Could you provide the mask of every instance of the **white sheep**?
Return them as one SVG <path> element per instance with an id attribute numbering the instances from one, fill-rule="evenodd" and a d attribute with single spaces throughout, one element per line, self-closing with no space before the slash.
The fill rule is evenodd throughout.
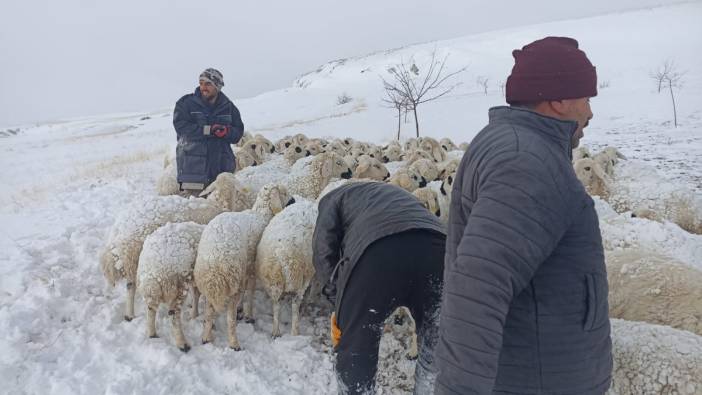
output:
<path id="1" fill-rule="evenodd" d="M 447 152 L 459 149 L 450 138 L 444 138 L 440 139 L 439 143 L 443 149 Z"/>
<path id="2" fill-rule="evenodd" d="M 254 139 L 254 138 L 250 133 L 245 131 L 240 139 L 234 146 L 241 147 L 247 143 L 248 142 Z"/>
<path id="3" fill-rule="evenodd" d="M 447 158 L 447 153 L 441 146 L 438 141 L 430 137 L 423 137 L 419 144 L 419 148 L 424 151 L 430 154 L 432 158 L 435 162 L 444 162 Z"/>
<path id="4" fill-rule="evenodd" d="M 413 162 L 409 165 L 409 169 L 420 175 L 428 182 L 430 182 L 439 179 L 439 170 L 435 162 L 429 159 L 420 159 Z"/>
<path id="5" fill-rule="evenodd" d="M 382 160 L 384 154 L 382 148 L 379 147 L 375 145 L 370 145 L 365 153 L 370 157 L 378 160 Z"/>
<path id="6" fill-rule="evenodd" d="M 390 184 L 396 185 L 408 191 L 408 192 L 412 192 L 418 188 L 423 187 L 427 185 L 426 179 L 409 168 L 402 167 L 395 171 L 387 181 Z"/>
<path id="7" fill-rule="evenodd" d="M 273 143 L 264 136 L 260 134 L 256 134 L 253 139 L 255 143 L 263 147 L 264 151 L 267 153 L 275 153 L 275 147 Z"/>
<path id="8" fill-rule="evenodd" d="M 292 312 L 291 335 L 299 335 L 299 319 L 300 307 L 304 294 L 313 278 L 315 271 L 312 260 L 312 239 L 318 211 L 316 203 L 306 200 L 300 200 L 286 208 L 272 219 L 264 231 L 257 249 L 256 262 L 256 269 L 257 279 L 262 285 L 271 300 L 273 307 L 272 337 L 280 336 L 279 318 L 281 297 L 287 293 L 293 293 L 292 306 Z"/>
<path id="9" fill-rule="evenodd" d="M 386 167 L 378 160 L 367 155 L 363 155 L 358 158 L 358 164 L 353 171 L 353 177 L 359 179 L 364 178 L 381 181 L 388 179 L 390 174 Z"/>
<path id="10" fill-rule="evenodd" d="M 423 150 L 419 149 L 413 150 L 406 150 L 402 156 L 402 160 L 406 162 L 407 165 L 411 164 L 416 161 L 422 159 L 428 159 L 434 161 L 433 156 L 429 153 Z"/>
<path id="11" fill-rule="evenodd" d="M 239 172 L 235 173 L 236 179 L 244 186 L 252 191 L 255 195 L 264 185 L 272 183 L 283 183 L 290 173 L 291 166 L 287 160 L 283 155 L 272 155 L 271 159 L 258 166 L 248 167 Z"/>
<path id="12" fill-rule="evenodd" d="M 184 352 L 189 351 L 190 347 L 186 341 L 182 330 L 181 313 L 182 305 L 188 290 L 193 284 L 193 269 L 195 262 L 199 240 L 205 226 L 190 222 L 183 223 L 169 223 L 159 228 L 145 239 L 139 258 L 136 281 L 139 293 L 143 296 L 147 309 L 147 336 L 151 338 L 157 337 L 155 321 L 160 303 L 168 305 L 168 313 L 171 319 L 172 332 L 177 347 Z M 198 297 L 193 295 L 195 306 Z"/>
<path id="13" fill-rule="evenodd" d="M 444 180 L 450 175 L 458 170 L 460 163 L 460 159 L 448 159 L 447 161 L 440 163 L 437 167 L 439 170 L 439 174 L 438 179 Z"/>
<path id="14" fill-rule="evenodd" d="M 590 194 L 602 197 L 618 212 L 634 211 L 642 209 L 649 209 L 658 214 L 659 217 L 675 223 L 691 233 L 702 234 L 702 196 L 681 185 L 675 185 L 657 173 L 654 167 L 638 162 L 630 161 L 617 167 L 614 179 L 609 178 L 598 166 L 593 166 L 594 160 L 586 158 L 575 162 L 574 167 L 576 175 Z"/>
<path id="15" fill-rule="evenodd" d="M 176 195 L 180 193 L 180 185 L 177 180 L 177 165 L 175 161 L 172 161 L 163 169 L 157 180 L 156 188 L 157 194 L 161 196 Z"/>
<path id="16" fill-rule="evenodd" d="M 246 209 L 251 208 L 254 203 L 256 196 L 252 190 L 239 182 L 234 174 L 225 172 L 219 174 L 215 180 L 200 193 L 200 197 L 205 197 L 219 206 L 225 211 L 242 211 Z"/>
<path id="17" fill-rule="evenodd" d="M 581 146 L 572 150 L 572 161 L 573 163 L 578 160 L 580 159 L 587 158 L 591 158 L 592 156 L 587 146 Z"/>
<path id="18" fill-rule="evenodd" d="M 288 192 L 292 195 L 298 195 L 310 200 L 315 200 L 326 185 L 330 182 L 332 178 L 350 178 L 352 175 L 352 171 L 342 157 L 332 152 L 326 152 L 321 154 L 299 160 L 293 165 L 290 171 L 290 175 L 285 182 Z"/>
<path id="19" fill-rule="evenodd" d="M 319 142 L 313 141 L 308 141 L 305 145 L 303 149 L 305 154 L 305 156 L 313 156 L 323 152 L 323 150 L 322 146 Z"/>
<path id="20" fill-rule="evenodd" d="M 191 221 L 201 224 L 206 223 L 224 210 L 214 202 L 203 199 L 193 198 L 189 199 L 177 196 L 153 196 L 136 202 L 120 215 L 112 226 L 108 240 L 99 257 L 101 269 L 109 285 L 115 286 L 116 282 L 122 279 L 126 279 L 128 292 L 125 316 L 125 320 L 130 321 L 134 318 L 134 306 L 135 286 L 138 264 L 138 259 L 142 249 L 144 240 L 155 230 L 169 222 L 186 222 Z"/>
<path id="21" fill-rule="evenodd" d="M 303 146 L 310 140 L 304 134 L 300 133 L 298 133 L 292 137 L 292 142 L 299 145 Z"/>
<path id="22" fill-rule="evenodd" d="M 382 157 L 382 161 L 385 163 L 397 161 L 401 161 L 403 151 L 399 144 L 389 144 L 387 148 L 384 149 Z"/>
<path id="23" fill-rule="evenodd" d="M 437 194 L 432 188 L 428 187 L 415 189 L 412 193 L 422 204 L 430 213 L 438 217 L 441 217 L 441 211 L 438 200 Z"/>
<path id="24" fill-rule="evenodd" d="M 233 147 L 233 151 L 235 158 L 235 172 L 238 172 L 249 166 L 255 166 L 259 164 L 249 150 L 241 147 Z M 248 144 L 244 146 L 249 146 Z"/>
<path id="25" fill-rule="evenodd" d="M 336 139 L 338 140 L 334 140 L 325 146 L 324 147 L 324 152 L 334 152 L 341 156 L 346 156 L 347 152 L 346 146 L 340 140 Z"/>
<path id="26" fill-rule="evenodd" d="M 415 138 L 411 138 L 407 140 L 406 140 L 403 147 L 405 152 L 406 151 L 413 151 L 419 148 L 419 140 Z"/>
<path id="27" fill-rule="evenodd" d="M 289 198 L 286 189 L 280 185 L 269 184 L 262 188 L 252 209 L 237 213 L 223 213 L 214 218 L 203 231 L 198 249 L 194 270 L 195 283 L 200 292 L 207 297 L 207 307 L 202 337 L 203 344 L 213 341 L 213 324 L 219 312 L 227 311 L 228 337 L 229 347 L 238 351 L 240 347 L 236 334 L 236 310 L 246 290 L 247 294 L 244 303 L 244 317 L 251 323 L 253 319 L 252 309 L 255 287 L 255 265 L 256 249 L 265 228 L 272 217 L 283 209 Z"/>
<path id="28" fill-rule="evenodd" d="M 445 224 L 447 224 L 449 215 L 453 182 L 455 178 L 455 171 L 441 181 L 434 181 L 427 184 L 427 187 L 431 188 L 436 194 L 440 212 L 439 219 Z"/>
<path id="29" fill-rule="evenodd" d="M 254 139 L 252 139 L 243 144 L 236 152 L 246 151 L 254 160 L 255 164 L 261 164 L 265 161 L 267 153 L 267 149 L 265 145 L 260 143 Z"/>
<path id="30" fill-rule="evenodd" d="M 613 361 L 612 384 L 608 394 L 613 395 L 636 394 L 687 394 L 694 395 L 702 393 L 702 337 L 688 332 L 662 326 L 639 322 L 633 322 L 617 319 L 611 319 Z"/>
<path id="31" fill-rule="evenodd" d="M 606 257 L 609 288 L 609 309 L 610 317 L 665 325 L 702 335 L 702 272 L 692 267 L 668 257 L 639 249 L 626 249 L 607 253 Z"/>
<path id="32" fill-rule="evenodd" d="M 291 143 L 283 152 L 283 156 L 287 163 L 291 166 L 298 160 L 307 156 L 304 146 L 295 143 Z"/>
<path id="33" fill-rule="evenodd" d="M 282 154 L 292 143 L 292 136 L 288 135 L 276 141 L 274 144 L 275 151 Z"/>

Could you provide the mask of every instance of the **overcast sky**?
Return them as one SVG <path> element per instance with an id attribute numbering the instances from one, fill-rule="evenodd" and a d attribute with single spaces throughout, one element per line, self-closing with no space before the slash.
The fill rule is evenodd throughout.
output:
<path id="1" fill-rule="evenodd" d="M 173 105 L 180 96 L 193 90 L 199 74 L 205 67 L 215 67 L 224 73 L 225 91 L 232 98 L 248 97 L 270 90 L 289 86 L 296 77 L 328 61 L 408 44 L 456 37 L 484 31 L 677 2 L 673 0 L 594 0 L 588 1 L 540 0 L 536 1 L 476 0 L 419 1 L 411 0 L 372 0 L 224 1 L 190 2 L 175 0 L 130 0 L 110 1 L 88 0 L 23 0 L 2 2 L 0 12 L 0 127 L 94 114 L 133 111 L 147 111 Z"/>

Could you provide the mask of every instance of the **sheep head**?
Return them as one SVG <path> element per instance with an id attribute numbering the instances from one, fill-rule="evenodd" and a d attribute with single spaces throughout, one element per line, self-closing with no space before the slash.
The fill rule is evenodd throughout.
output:
<path id="1" fill-rule="evenodd" d="M 420 202 L 424 207 L 428 209 L 430 213 L 434 214 L 435 216 L 440 217 L 441 213 L 437 195 L 432 189 L 425 187 L 414 190 L 412 193 Z"/>
<path id="2" fill-rule="evenodd" d="M 422 176 L 426 181 L 432 181 L 437 179 L 439 175 L 439 171 L 435 163 L 430 159 L 419 159 L 410 164 L 409 169 Z"/>
<path id="3" fill-rule="evenodd" d="M 343 178 L 347 179 L 352 177 L 353 172 L 344 159 L 344 158 L 337 154 L 332 152 L 328 152 L 319 155 L 314 158 L 311 165 L 318 169 L 318 174 L 324 182 L 322 183 L 325 185 L 333 178 Z"/>
<path id="4" fill-rule="evenodd" d="M 355 178 L 367 178 L 380 181 L 385 180 L 390 177 L 390 174 L 386 167 L 378 160 L 367 155 L 363 155 L 358 158 L 358 165 L 354 171 L 353 176 Z"/>
<path id="5" fill-rule="evenodd" d="M 604 198 L 608 197 L 611 181 L 609 177 L 595 160 L 588 158 L 578 159 L 573 165 L 576 175 L 585 188 L 588 193 L 592 195 L 596 195 Z"/>

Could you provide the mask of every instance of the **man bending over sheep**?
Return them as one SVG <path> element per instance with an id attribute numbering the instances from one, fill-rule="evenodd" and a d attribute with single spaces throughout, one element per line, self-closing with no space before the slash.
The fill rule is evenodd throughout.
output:
<path id="1" fill-rule="evenodd" d="M 222 172 L 233 172 L 235 168 L 235 158 L 230 144 L 236 144 L 243 135 L 244 127 L 238 109 L 221 90 L 224 85 L 222 74 L 217 69 L 209 68 L 200 74 L 199 84 L 194 93 L 183 96 L 176 104 L 173 121 L 178 141 L 176 153 L 177 157 L 177 180 L 184 194 L 198 194 Z"/>
<path id="2" fill-rule="evenodd" d="M 345 185 L 330 192 L 319 201 L 319 212 L 313 238 L 313 260 L 317 277 L 324 284 L 323 293 L 335 306 L 335 312 L 332 316 L 332 338 L 337 355 L 336 370 L 340 394 L 373 393 L 377 368 L 379 345 L 385 319 L 399 306 L 406 306 L 414 317 L 420 346 L 415 376 L 415 393 L 425 394 L 433 385 L 433 350 L 437 336 L 437 324 L 442 282 L 445 237 L 443 224 L 410 193 L 394 185 L 374 182 L 359 182 Z"/>
<path id="3" fill-rule="evenodd" d="M 453 185 L 446 250 L 444 285 L 436 363 L 439 372 L 435 389 L 437 394 L 507 394 L 604 394 L 610 386 L 612 370 L 612 348 L 608 310 L 608 285 L 598 218 L 592 201 L 578 180 L 571 165 L 571 156 L 592 116 L 589 98 L 598 94 L 595 68 L 573 38 L 547 37 L 513 51 L 515 64 L 506 84 L 506 100 L 512 106 L 490 108 L 488 125 L 475 137 L 462 160 Z"/>

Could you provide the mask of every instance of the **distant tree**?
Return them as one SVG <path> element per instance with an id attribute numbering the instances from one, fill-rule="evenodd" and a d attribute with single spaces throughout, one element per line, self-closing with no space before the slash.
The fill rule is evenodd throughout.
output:
<path id="1" fill-rule="evenodd" d="M 401 130 L 401 125 L 403 110 L 404 112 L 406 121 L 406 115 L 408 111 L 408 103 L 405 97 L 393 90 L 385 89 L 386 97 L 381 100 L 389 107 L 397 110 L 398 125 L 397 128 L 397 139 L 399 142 Z"/>
<path id="2" fill-rule="evenodd" d="M 416 131 L 416 136 L 419 137 L 419 126 L 417 109 L 420 104 L 435 100 L 449 93 L 456 87 L 460 85 L 460 82 L 449 86 L 443 86 L 448 79 L 464 71 L 465 67 L 451 73 L 445 73 L 444 69 L 448 55 L 441 60 L 436 60 L 436 50 L 431 53 L 431 60 L 424 74 L 411 57 L 407 64 L 403 59 L 399 64 L 389 68 L 388 72 L 392 77 L 392 81 L 387 80 L 381 76 L 387 96 L 391 92 L 406 103 L 407 111 L 411 110 L 414 116 Z"/>
<path id="3" fill-rule="evenodd" d="M 476 79 L 476 84 L 482 87 L 485 95 L 489 94 L 488 93 L 488 78 L 484 76 L 478 76 Z"/>
<path id="4" fill-rule="evenodd" d="M 655 71 L 650 73 L 650 77 L 656 81 L 659 94 L 663 87 L 668 87 L 670 94 L 673 108 L 674 118 L 674 124 L 676 128 L 678 126 L 677 119 L 676 103 L 675 101 L 673 88 L 682 88 L 682 78 L 685 73 L 678 71 L 677 67 L 672 60 L 667 60 Z"/>
<path id="5" fill-rule="evenodd" d="M 505 81 L 500 81 L 499 85 L 501 90 L 502 96 L 505 97 L 506 95 L 505 91 L 506 83 Z"/>

